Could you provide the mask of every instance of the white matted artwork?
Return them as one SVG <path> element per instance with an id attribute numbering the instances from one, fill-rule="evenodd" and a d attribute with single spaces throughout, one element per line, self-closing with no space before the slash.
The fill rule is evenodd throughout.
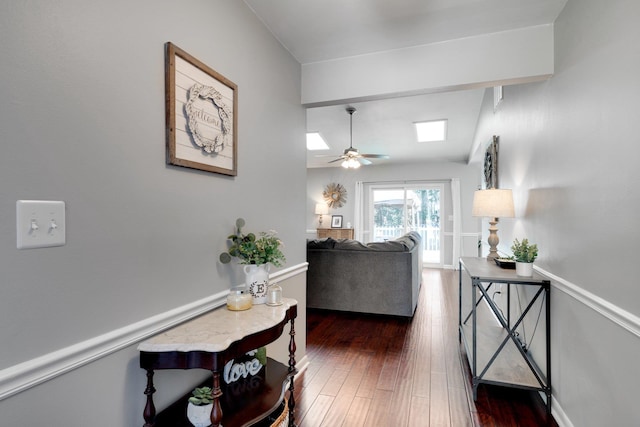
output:
<path id="1" fill-rule="evenodd" d="M 167 132 L 167 160 L 169 164 L 234 176 L 237 176 L 237 85 L 168 41 L 166 45 L 166 110 Z"/>

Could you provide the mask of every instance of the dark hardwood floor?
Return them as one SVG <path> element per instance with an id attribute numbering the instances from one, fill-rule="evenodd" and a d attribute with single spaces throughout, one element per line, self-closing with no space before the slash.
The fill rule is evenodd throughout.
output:
<path id="1" fill-rule="evenodd" d="M 470 426 L 558 426 L 551 417 L 547 418 L 542 400 L 531 392 L 510 388 L 480 385 L 476 403 L 471 398 L 469 371 L 465 356 L 461 356 L 457 330 L 458 288 L 456 271 L 425 269 L 419 304 L 413 319 L 313 310 L 307 312 L 307 353 L 310 363 L 308 367 L 296 380 L 296 419 L 299 427 L 377 426 L 392 427 L 417 426 L 424 427 L 449 426 L 453 427 Z"/>

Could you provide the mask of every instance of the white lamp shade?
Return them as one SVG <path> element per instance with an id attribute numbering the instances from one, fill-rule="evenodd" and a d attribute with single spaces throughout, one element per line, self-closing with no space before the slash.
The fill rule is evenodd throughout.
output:
<path id="1" fill-rule="evenodd" d="M 488 189 L 486 190 L 476 190 L 474 195 L 472 215 L 475 217 L 483 217 L 502 218 L 515 217 L 513 198 L 511 189 Z"/>
<path id="2" fill-rule="evenodd" d="M 325 203 L 319 203 L 315 205 L 315 214 L 320 215 L 324 215 L 328 214 L 328 205 Z"/>

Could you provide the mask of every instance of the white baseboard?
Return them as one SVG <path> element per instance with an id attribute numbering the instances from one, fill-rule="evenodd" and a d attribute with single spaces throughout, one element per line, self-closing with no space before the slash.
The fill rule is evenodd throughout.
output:
<path id="1" fill-rule="evenodd" d="M 552 403 L 552 414 L 554 419 L 559 427 L 574 427 L 573 423 L 572 423 L 555 398 L 553 398 Z"/>
<path id="2" fill-rule="evenodd" d="M 297 372 L 295 376 L 297 377 L 305 371 L 308 367 L 310 363 L 307 355 L 305 355 L 301 360 L 296 362 L 296 366 Z"/>

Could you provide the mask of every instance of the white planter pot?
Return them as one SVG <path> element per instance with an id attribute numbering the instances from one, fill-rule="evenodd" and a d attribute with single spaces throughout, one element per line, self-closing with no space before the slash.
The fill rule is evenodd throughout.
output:
<path id="1" fill-rule="evenodd" d="M 267 292 L 269 276 L 269 264 L 263 264 L 261 265 L 245 265 L 244 267 L 246 288 L 253 297 L 253 304 L 264 304 L 267 299 Z"/>
<path id="2" fill-rule="evenodd" d="M 533 263 L 529 263 L 521 262 L 516 261 L 516 274 L 517 276 L 526 277 L 531 277 L 533 274 Z"/>
<path id="3" fill-rule="evenodd" d="M 210 404 L 202 406 L 198 406 L 188 402 L 187 411 L 187 417 L 191 423 L 196 427 L 207 427 L 211 425 L 211 421 L 210 420 L 213 404 Z"/>

